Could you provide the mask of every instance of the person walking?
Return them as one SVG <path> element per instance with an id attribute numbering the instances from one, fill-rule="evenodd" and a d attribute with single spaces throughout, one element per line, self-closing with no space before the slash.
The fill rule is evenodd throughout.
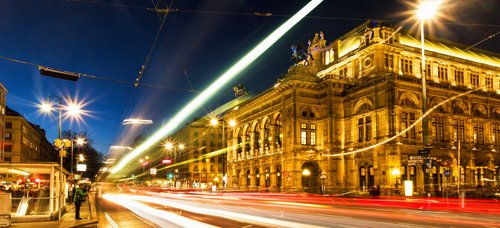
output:
<path id="1" fill-rule="evenodd" d="M 80 220 L 83 218 L 80 218 L 80 211 L 81 203 L 84 202 L 87 195 L 87 192 L 85 184 L 81 184 L 83 183 L 79 184 L 79 188 L 77 188 L 74 195 L 75 211 L 75 219 Z"/>

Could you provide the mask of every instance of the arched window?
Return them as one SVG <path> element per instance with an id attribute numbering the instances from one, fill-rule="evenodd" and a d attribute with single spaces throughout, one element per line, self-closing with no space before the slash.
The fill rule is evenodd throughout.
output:
<path id="1" fill-rule="evenodd" d="M 260 130 L 261 130 L 260 126 L 260 122 L 258 122 L 255 124 L 254 131 L 254 149 L 256 150 L 260 150 Z"/>
<path id="2" fill-rule="evenodd" d="M 259 168 L 257 168 L 255 169 L 256 181 L 256 186 L 260 186 L 260 172 Z"/>
<path id="3" fill-rule="evenodd" d="M 276 119 L 275 126 L 275 135 L 274 137 L 276 141 L 276 145 L 277 147 L 281 147 L 282 141 L 282 136 L 283 138 L 281 131 L 281 124 L 282 126 L 281 119 L 281 114 L 279 114 Z"/>
<path id="4" fill-rule="evenodd" d="M 266 119 L 264 126 L 264 137 L 263 141 L 264 143 L 264 148 L 269 148 L 270 144 L 270 133 L 269 135 L 270 127 L 270 119 Z"/>

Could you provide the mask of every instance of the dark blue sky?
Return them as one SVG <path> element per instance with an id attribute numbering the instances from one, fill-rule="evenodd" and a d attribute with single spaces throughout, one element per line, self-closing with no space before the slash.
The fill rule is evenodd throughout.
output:
<path id="1" fill-rule="evenodd" d="M 49 141 L 57 136 L 57 118 L 40 115 L 35 104 L 52 93 L 64 97 L 75 97 L 89 104 L 84 108 L 92 113 L 84 118 L 84 124 L 70 124 L 68 120 L 63 123 L 63 128 L 87 132 L 100 152 L 106 153 L 110 145 L 129 144 L 133 138 L 142 132 L 150 133 L 175 114 L 177 110 L 194 97 L 184 71 L 188 75 L 195 90 L 202 90 L 269 33 L 286 20 L 282 15 L 292 15 L 309 1 L 303 0 L 257 0 L 247 1 L 225 0 L 177 0 L 173 1 L 161 1 L 159 5 L 172 4 L 171 8 L 180 10 L 168 15 L 142 79 L 141 83 L 179 89 L 173 90 L 142 86 L 135 88 L 130 85 L 111 81 L 82 78 L 77 82 L 67 81 L 41 76 L 35 66 L 0 59 L 0 81 L 8 88 L 7 104 L 32 122 L 47 130 Z M 1 0 L 0 5 L 0 55 L 58 69 L 125 81 L 133 83 L 145 61 L 161 23 L 157 14 L 143 8 L 154 8 L 150 0 L 80 1 L 48 0 Z M 231 86 L 242 82 L 252 94 L 256 94 L 272 85 L 289 68 L 290 44 L 304 43 L 317 32 L 323 31 L 328 41 L 339 37 L 368 19 L 390 19 L 400 21 L 405 19 L 400 13 L 410 8 L 402 1 L 337 1 L 327 0 L 309 15 L 314 18 L 306 18 L 289 32 L 229 85 L 202 110 L 198 110 L 198 116 L 206 114 L 234 96 Z M 447 7 L 447 15 L 453 15 L 454 20 L 438 31 L 440 37 L 468 45 L 476 43 L 500 30 L 499 5 L 497 0 L 473 0 Z M 120 121 L 131 116 L 154 120 L 155 124 L 144 127 L 122 127 Z M 500 40 L 498 35 L 476 47 L 499 53 Z M 271 17 L 253 16 L 253 12 L 272 13 Z"/>

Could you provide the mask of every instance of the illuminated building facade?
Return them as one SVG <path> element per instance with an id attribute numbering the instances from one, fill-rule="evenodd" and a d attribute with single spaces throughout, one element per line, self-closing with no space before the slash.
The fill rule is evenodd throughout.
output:
<path id="1" fill-rule="evenodd" d="M 164 141 L 167 143 L 171 143 L 173 147 L 169 150 L 166 150 L 167 157 L 173 159 L 174 166 L 167 169 L 167 173 L 175 175 L 176 182 L 182 186 L 190 188 L 193 187 L 198 188 L 222 183 L 223 171 L 223 154 L 215 155 L 222 147 L 223 138 L 221 126 L 217 127 L 211 126 L 208 118 L 200 118 L 186 125 L 169 138 Z M 184 148 L 179 148 L 182 144 Z M 177 164 L 184 163 L 181 165 Z"/>
<path id="2" fill-rule="evenodd" d="M 500 158 L 500 59 L 498 54 L 475 49 L 466 50 L 463 46 L 448 41 L 438 40 L 425 42 L 427 93 L 429 109 L 451 97 L 478 88 L 485 88 L 449 101 L 435 109 L 429 116 L 430 155 L 420 160 L 418 156 L 423 147 L 420 117 L 422 116 L 421 52 L 419 40 L 390 26 L 375 22 L 369 21 L 328 44 L 323 33 L 316 34 L 308 48 L 314 59 L 294 66 L 270 88 L 226 114 L 225 118 L 234 118 L 239 123 L 236 128 L 228 130 L 228 168 L 229 186 L 239 190 L 300 191 L 319 192 L 323 182 L 326 192 L 367 191 L 376 184 L 382 188 L 382 194 L 392 194 L 396 188 L 402 193 L 404 181 L 412 180 L 413 193 L 425 194 L 424 184 L 428 184 L 430 192 L 437 194 L 457 188 L 458 181 L 462 187 L 498 186 Z M 387 143 L 382 143 L 398 134 L 415 122 L 419 122 L 415 126 Z M 370 146 L 374 147 L 361 152 L 356 151 Z M 433 166 L 423 166 L 427 160 Z"/>
<path id="3" fill-rule="evenodd" d="M 57 161 L 57 153 L 51 143 L 46 139 L 45 130 L 40 128 L 40 127 L 29 122 L 17 112 L 7 107 L 6 109 L 5 124 L 5 132 L 4 136 L 5 142 L 4 151 L 5 149 L 4 158 L 4 162 L 18 162 L 51 161 Z"/>
<path id="4" fill-rule="evenodd" d="M 4 145 L 5 125 L 5 120 L 6 102 L 6 96 L 8 91 L 7 90 L 1 82 L 0 83 L 0 162 L 3 161 L 4 149 Z"/>

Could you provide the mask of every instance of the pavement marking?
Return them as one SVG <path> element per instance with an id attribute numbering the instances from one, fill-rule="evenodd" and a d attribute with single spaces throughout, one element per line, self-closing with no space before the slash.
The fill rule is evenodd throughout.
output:
<path id="1" fill-rule="evenodd" d="M 104 213 L 106 217 L 106 218 L 113 228 L 118 228 L 120 227 L 112 218 L 109 214 L 110 213 L 104 212 Z"/>

